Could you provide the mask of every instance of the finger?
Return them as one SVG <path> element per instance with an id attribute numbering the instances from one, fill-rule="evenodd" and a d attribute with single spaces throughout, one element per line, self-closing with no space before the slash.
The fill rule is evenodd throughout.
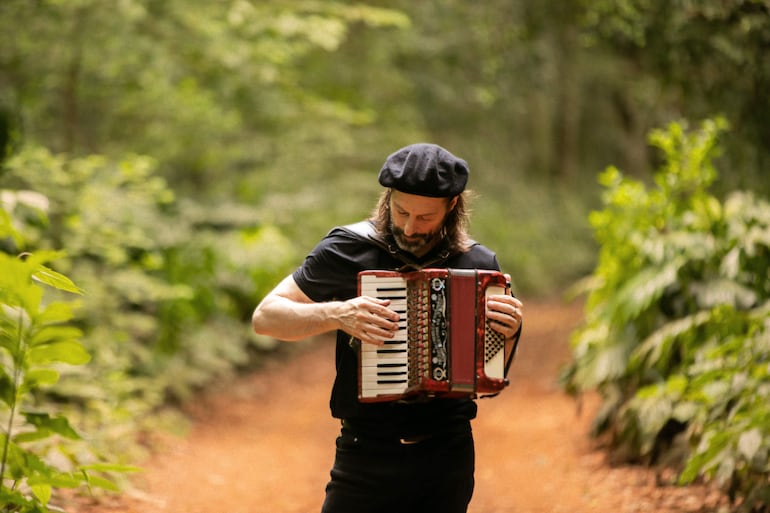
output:
<path id="1" fill-rule="evenodd" d="M 399 314 L 389 310 L 388 309 L 371 312 L 365 317 L 365 324 L 373 329 L 380 330 L 386 334 L 391 334 L 399 329 L 399 322 L 402 320 Z M 376 334 L 380 332 L 375 331 Z"/>
<path id="2" fill-rule="evenodd" d="M 391 300 L 375 298 L 370 296 L 361 296 L 366 302 L 370 303 L 367 307 L 368 311 L 378 316 L 378 317 L 388 319 L 394 322 L 398 322 L 400 318 L 399 314 L 390 308 Z"/>
<path id="3" fill-rule="evenodd" d="M 515 298 L 508 296 L 490 296 L 490 301 L 488 301 L 488 307 L 490 311 L 495 311 L 509 315 L 515 319 L 518 325 L 523 321 L 523 303 Z"/>
<path id="4" fill-rule="evenodd" d="M 509 324 L 497 321 L 493 321 L 490 323 L 490 327 L 507 339 L 511 338 L 516 334 L 518 330 L 518 326 L 513 326 Z"/>
<path id="5" fill-rule="evenodd" d="M 365 343 L 380 346 L 384 346 L 384 340 L 376 338 L 372 338 L 367 331 L 363 331 L 359 339 L 363 343 Z"/>
<path id="6" fill-rule="evenodd" d="M 487 302 L 487 306 L 489 311 L 500 313 L 512 316 L 515 312 L 517 308 L 514 303 L 510 300 L 510 296 L 490 296 Z"/>
<path id="7" fill-rule="evenodd" d="M 510 305 L 521 310 L 522 310 L 524 306 L 522 302 L 517 298 L 512 296 L 504 295 L 497 295 L 495 296 L 489 296 L 498 301 Z"/>
<path id="8" fill-rule="evenodd" d="M 494 329 L 508 338 L 512 337 L 518 330 L 522 322 L 522 315 L 520 311 L 517 312 L 515 308 L 508 311 L 503 311 L 490 309 L 487 314 L 487 318 L 491 321 L 493 330 Z"/>
<path id="9" fill-rule="evenodd" d="M 497 311 L 490 311 L 487 315 L 487 319 L 493 322 L 506 328 L 512 327 L 516 325 L 516 319 L 513 315 Z"/>
<path id="10" fill-rule="evenodd" d="M 390 305 L 391 301 L 390 299 L 386 299 L 369 296 L 360 296 L 361 299 L 367 302 L 386 307 Z"/>
<path id="11" fill-rule="evenodd" d="M 388 310 L 382 312 L 390 317 L 385 317 L 381 316 L 377 313 L 370 313 L 363 325 L 369 336 L 381 340 L 387 340 L 393 338 L 395 334 L 400 328 L 401 316 L 397 313 Z"/>
<path id="12" fill-rule="evenodd" d="M 373 325 L 368 325 L 362 332 L 361 340 L 364 342 L 381 346 L 388 340 L 393 339 L 393 332 Z"/>
<path id="13" fill-rule="evenodd" d="M 389 321 L 390 324 L 397 323 L 401 320 L 401 314 L 391 309 L 387 308 L 379 308 L 374 312 L 379 319 L 383 319 Z"/>

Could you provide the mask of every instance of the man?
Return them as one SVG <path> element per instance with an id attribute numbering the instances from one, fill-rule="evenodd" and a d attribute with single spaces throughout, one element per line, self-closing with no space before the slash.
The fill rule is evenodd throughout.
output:
<path id="1" fill-rule="evenodd" d="M 283 340 L 296 340 L 337 329 L 336 356 L 337 372 L 330 399 L 331 415 L 341 420 L 342 426 L 322 513 L 461 513 L 466 511 L 474 488 L 474 448 L 470 422 L 477 410 L 474 400 L 465 398 L 436 398 L 412 401 L 366 402 L 358 401 L 356 339 L 363 344 L 382 344 L 393 336 L 398 327 L 399 315 L 388 308 L 389 301 L 371 297 L 357 297 L 357 274 L 363 270 L 419 269 L 429 267 L 500 270 L 495 253 L 467 237 L 468 210 L 466 185 L 469 173 L 467 163 L 440 146 L 420 143 L 405 147 L 388 156 L 379 173 L 379 183 L 386 188 L 370 221 L 333 229 L 309 254 L 303 264 L 264 298 L 253 314 L 254 331 Z M 490 295 L 485 309 L 492 328 L 504 335 L 507 341 L 517 341 L 521 329 L 523 304 L 509 295 Z"/>

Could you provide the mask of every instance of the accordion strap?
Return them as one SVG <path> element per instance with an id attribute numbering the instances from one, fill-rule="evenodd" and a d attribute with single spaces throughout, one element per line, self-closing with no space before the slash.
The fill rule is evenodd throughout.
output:
<path id="1" fill-rule="evenodd" d="M 396 259 L 400 261 L 403 265 L 398 271 L 419 270 L 439 264 L 454 254 L 447 247 L 439 251 L 433 258 L 423 262 L 418 262 L 410 255 L 402 250 L 393 242 L 381 234 L 370 220 L 367 220 L 339 227 L 342 230 L 383 249 Z"/>
<path id="2" fill-rule="evenodd" d="M 509 373 L 510 368 L 512 364 L 517 350 L 522 328 L 521 324 L 519 328 L 513 338 L 513 344 L 510 352 L 504 364 L 503 375 L 506 379 L 506 385 L 508 382 L 507 377 Z M 479 396 L 479 399 L 493 398 L 499 395 L 500 391 L 491 394 L 487 394 Z"/>

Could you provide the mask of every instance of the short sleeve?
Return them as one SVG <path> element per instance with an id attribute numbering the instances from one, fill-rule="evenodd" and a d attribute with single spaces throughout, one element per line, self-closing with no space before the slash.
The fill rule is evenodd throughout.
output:
<path id="1" fill-rule="evenodd" d="M 369 268 L 376 262 L 376 249 L 368 243 L 336 229 L 330 232 L 307 256 L 302 264 L 293 274 L 293 278 L 301 290 L 312 300 L 316 302 L 321 302 L 333 300 L 347 300 L 357 295 L 357 276 L 359 271 Z"/>

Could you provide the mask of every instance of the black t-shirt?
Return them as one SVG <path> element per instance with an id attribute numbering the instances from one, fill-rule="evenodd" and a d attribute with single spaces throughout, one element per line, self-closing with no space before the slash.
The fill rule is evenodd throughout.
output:
<path id="1" fill-rule="evenodd" d="M 391 433 L 401 436 L 424 434 L 438 430 L 459 422 L 466 422 L 476 416 L 476 403 L 470 399 L 431 399 L 426 401 L 402 402 L 361 403 L 358 399 L 357 381 L 358 375 L 357 354 L 350 344 L 350 335 L 338 330 L 336 345 L 336 376 L 330 399 L 332 417 L 350 420 L 360 426 L 368 426 L 382 433 Z M 363 270 L 394 270 L 402 267 L 403 263 L 388 252 L 371 242 L 337 226 L 329 232 L 308 255 L 302 265 L 292 275 L 298 286 L 312 301 L 319 302 L 350 299 L 357 296 L 357 274 Z M 500 270 L 495 254 L 483 245 L 474 244 L 468 251 L 452 255 L 435 266 L 446 268 Z M 433 260 L 434 254 L 430 253 L 417 262 L 427 262 Z"/>

